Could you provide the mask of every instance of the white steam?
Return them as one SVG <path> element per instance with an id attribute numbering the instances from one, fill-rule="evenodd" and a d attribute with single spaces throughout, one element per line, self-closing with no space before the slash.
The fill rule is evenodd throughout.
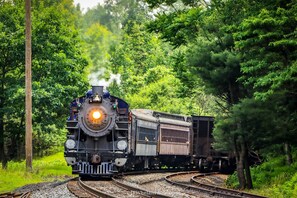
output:
<path id="1" fill-rule="evenodd" d="M 106 69 L 105 68 L 101 68 L 99 71 L 89 74 L 88 78 L 89 80 L 90 85 L 97 86 L 104 86 L 105 90 L 112 82 L 116 82 L 119 85 L 121 82 L 121 75 L 119 74 L 112 74 L 114 73 L 109 74 L 109 79 L 107 82 L 104 78 L 104 75 L 106 71 Z"/>

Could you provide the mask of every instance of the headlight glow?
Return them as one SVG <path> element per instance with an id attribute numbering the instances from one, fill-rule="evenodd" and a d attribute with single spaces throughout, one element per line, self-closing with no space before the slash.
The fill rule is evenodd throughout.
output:
<path id="1" fill-rule="evenodd" d="M 74 149 L 76 145 L 76 142 L 72 139 L 67 139 L 65 143 L 66 148 L 69 149 Z"/>
<path id="2" fill-rule="evenodd" d="M 101 113 L 99 111 L 95 111 L 95 113 L 94 111 L 92 115 L 94 119 L 99 119 L 101 117 Z"/>
<path id="3" fill-rule="evenodd" d="M 117 144 L 117 148 L 120 150 L 125 150 L 127 147 L 127 142 L 124 140 L 120 140 Z"/>

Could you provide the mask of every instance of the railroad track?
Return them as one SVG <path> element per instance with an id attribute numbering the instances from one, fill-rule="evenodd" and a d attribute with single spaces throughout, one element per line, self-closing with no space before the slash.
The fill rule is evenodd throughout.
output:
<path id="1" fill-rule="evenodd" d="M 163 195 L 174 198 L 178 197 L 197 198 L 195 197 L 205 198 L 209 196 L 204 196 L 199 193 L 197 195 L 197 191 L 193 191 L 189 190 L 179 187 L 174 186 L 166 182 L 164 178 L 168 175 L 173 173 L 166 173 L 161 173 L 148 174 L 132 176 L 134 175 L 132 175 L 123 177 L 123 179 L 127 182 L 149 191 L 157 192 Z"/>
<path id="2" fill-rule="evenodd" d="M 193 172 L 184 172 L 180 173 L 176 173 L 166 176 L 165 179 L 168 182 L 173 185 L 179 186 L 184 188 L 211 195 L 212 196 L 224 197 L 233 198 L 244 198 L 242 197 L 249 198 L 265 198 L 265 197 L 258 195 L 248 193 L 240 191 L 224 188 L 211 184 L 207 184 L 203 182 L 199 181 L 198 177 L 199 178 L 207 176 L 212 174 L 200 174 L 193 175 Z M 173 179 L 174 177 L 178 177 L 182 175 L 188 175 L 186 174 L 190 175 L 190 174 L 194 176 L 192 176 L 188 182 L 184 181 L 180 182 Z"/>
<path id="3" fill-rule="evenodd" d="M 0 194 L 0 198 L 29 198 L 31 194 L 31 192 L 18 193 L 14 193 L 10 192 L 8 193 L 6 193 Z"/>
<path id="4" fill-rule="evenodd" d="M 149 197 L 168 198 L 168 196 L 148 191 L 128 184 L 118 179 L 112 178 L 112 180 L 90 181 L 84 181 L 79 178 L 75 181 L 70 181 L 67 186 L 70 191 L 78 197 L 105 197 L 109 198 L 124 197 L 133 197 L 138 198 Z"/>

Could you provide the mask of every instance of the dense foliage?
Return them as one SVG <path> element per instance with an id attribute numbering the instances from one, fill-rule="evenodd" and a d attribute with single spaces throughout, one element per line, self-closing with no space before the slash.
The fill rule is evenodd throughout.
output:
<path id="1" fill-rule="evenodd" d="M 206 83 L 207 90 L 227 103 L 227 108 L 223 109 L 221 116 L 216 119 L 215 132 L 216 148 L 224 148 L 234 152 L 237 162 L 237 172 L 240 188 L 252 188 L 252 180 L 249 168 L 248 153 L 252 151 L 260 151 L 268 148 L 273 144 L 283 145 L 286 152 L 288 165 L 293 162 L 290 152 L 292 146 L 296 146 L 295 137 L 297 133 L 296 120 L 297 99 L 296 101 L 296 51 L 297 47 L 296 38 L 296 15 L 297 1 L 248 1 L 244 0 L 234 1 L 222 1 L 218 0 L 208 1 L 177 1 L 173 0 L 155 1 L 147 1 L 151 7 L 160 8 L 165 6 L 174 8 L 158 14 L 157 19 L 148 26 L 151 31 L 160 33 L 162 38 L 177 48 L 181 46 L 187 48 L 185 63 L 190 67 L 196 68 L 197 75 Z"/>
<path id="2" fill-rule="evenodd" d="M 124 35 L 124 39 L 120 46 L 113 53 L 111 64 L 114 72 L 121 72 L 122 76 L 122 83 L 119 87 L 122 97 L 126 98 L 126 99 L 132 108 L 146 108 L 168 112 L 175 113 L 190 114 L 194 114 L 198 112 L 205 114 L 210 111 L 210 108 L 203 108 L 199 106 L 197 98 L 202 98 L 202 96 L 194 98 L 194 88 L 186 90 L 190 93 L 186 93 L 184 87 L 186 86 L 182 79 L 179 79 L 177 74 L 174 70 L 173 61 L 170 55 L 171 48 L 161 42 L 155 34 L 146 33 L 141 25 L 133 23 L 127 30 Z M 207 103 L 211 103 L 212 98 L 210 96 L 210 101 Z M 202 90 L 202 88 L 195 88 L 198 90 Z"/>
<path id="3" fill-rule="evenodd" d="M 78 94 L 81 94 L 82 88 L 86 86 L 86 79 L 84 69 L 87 63 L 82 52 L 79 36 L 75 22 L 77 19 L 73 2 L 68 0 L 54 1 L 33 1 L 32 8 L 32 68 L 33 110 L 33 137 L 34 153 L 43 154 L 51 147 L 61 145 L 65 136 L 65 123 L 69 101 Z M 24 87 L 25 82 L 24 73 L 25 66 L 24 49 L 24 31 L 25 27 L 24 20 L 24 1 L 14 0 L 16 1 L 0 1 L 0 25 L 1 31 L 0 38 L 1 42 L 0 47 L 1 82 L 0 93 L 0 150 L 3 167 L 6 167 L 7 160 L 18 157 L 24 156 L 24 139 L 25 125 L 24 118 L 25 114 L 24 103 L 25 94 Z"/>

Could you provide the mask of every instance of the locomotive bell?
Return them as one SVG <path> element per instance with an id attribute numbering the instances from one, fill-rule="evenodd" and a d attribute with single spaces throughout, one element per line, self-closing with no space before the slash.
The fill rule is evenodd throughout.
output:
<path id="1" fill-rule="evenodd" d="M 103 91 L 103 86 L 92 86 L 92 90 L 93 100 L 95 102 L 100 102 L 102 101 Z"/>
<path id="2" fill-rule="evenodd" d="M 103 86 L 92 86 L 92 93 L 94 98 L 96 95 L 101 96 L 103 95 Z"/>

